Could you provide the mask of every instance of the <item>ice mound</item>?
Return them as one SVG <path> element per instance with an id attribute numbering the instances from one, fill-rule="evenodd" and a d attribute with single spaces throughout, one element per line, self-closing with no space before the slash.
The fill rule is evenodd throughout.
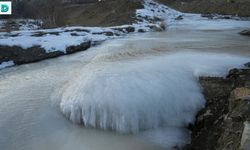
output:
<path id="1" fill-rule="evenodd" d="M 100 128 L 106 130 L 113 130 L 122 133 L 137 133 L 144 130 L 168 127 L 183 127 L 194 121 L 196 113 L 204 106 L 204 99 L 202 95 L 200 87 L 197 81 L 198 75 L 222 75 L 226 73 L 228 69 L 244 63 L 248 59 L 240 57 L 220 54 L 221 55 L 198 53 L 176 53 L 176 54 L 156 56 L 116 61 L 113 58 L 111 62 L 105 61 L 96 61 L 96 60 L 83 68 L 80 75 L 66 85 L 63 89 L 60 106 L 63 113 L 68 118 L 75 123 L 82 124 L 87 127 Z"/>

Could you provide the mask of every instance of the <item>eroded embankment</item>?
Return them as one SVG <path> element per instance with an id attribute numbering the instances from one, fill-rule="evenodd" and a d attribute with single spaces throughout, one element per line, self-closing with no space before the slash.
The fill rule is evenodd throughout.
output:
<path id="1" fill-rule="evenodd" d="M 229 150 L 244 149 L 245 144 L 243 140 L 241 144 L 242 135 L 244 127 L 244 122 L 249 121 L 250 119 L 250 107 L 249 103 L 250 89 L 250 68 L 246 68 L 244 69 L 234 69 L 230 70 L 226 78 L 214 77 L 202 77 L 199 79 L 201 84 L 203 88 L 203 92 L 207 103 L 205 109 L 201 110 L 197 116 L 196 124 L 192 128 L 192 140 L 191 144 L 186 147 L 191 150 L 199 149 L 208 150 L 212 149 L 216 149 L 220 150 L 224 149 Z M 246 66 L 249 67 L 249 62 Z"/>

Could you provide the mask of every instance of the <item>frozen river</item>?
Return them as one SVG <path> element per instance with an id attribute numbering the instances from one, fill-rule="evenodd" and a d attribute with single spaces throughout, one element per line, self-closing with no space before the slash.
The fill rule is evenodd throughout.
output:
<path id="1" fill-rule="evenodd" d="M 205 105 L 200 86 L 197 81 L 197 77 L 201 75 L 224 76 L 230 68 L 239 66 L 250 61 L 250 38 L 237 33 L 243 29 L 250 26 L 250 22 L 244 21 L 219 20 L 209 21 L 190 14 L 182 21 L 168 28 L 166 32 L 136 34 L 120 39 L 108 41 L 99 46 L 91 48 L 87 51 L 57 58 L 0 70 L 0 148 L 4 150 L 53 150 L 57 149 L 64 150 L 78 149 L 91 150 L 150 150 L 171 149 L 176 146 L 180 146 L 188 142 L 189 132 L 185 127 L 194 121 L 195 113 Z"/>

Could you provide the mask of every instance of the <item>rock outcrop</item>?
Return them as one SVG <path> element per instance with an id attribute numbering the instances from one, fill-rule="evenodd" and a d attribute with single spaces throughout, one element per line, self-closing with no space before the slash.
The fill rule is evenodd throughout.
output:
<path id="1" fill-rule="evenodd" d="M 40 46 L 35 46 L 25 49 L 21 48 L 23 47 L 15 46 L 1 46 L 0 44 L 0 63 L 12 60 L 14 63 L 18 65 L 28 63 L 35 62 L 46 59 L 51 58 L 57 57 L 62 55 L 74 53 L 79 51 L 83 51 L 87 49 L 91 46 L 91 43 L 92 42 L 88 41 L 74 46 L 70 46 L 66 48 L 66 53 L 65 53 L 61 51 L 48 52 Z"/>
<path id="2" fill-rule="evenodd" d="M 192 139 L 191 143 L 185 149 L 200 150 L 236 150 L 241 148 L 245 148 L 241 146 L 247 143 L 241 143 L 241 140 L 245 122 L 250 121 L 250 68 L 245 68 L 243 69 L 234 69 L 230 70 L 228 75 L 226 78 L 212 77 L 200 77 L 199 80 L 203 88 L 204 95 L 207 102 L 205 108 L 198 113 L 197 119 L 194 125 L 189 128 L 192 130 Z M 249 62 L 245 65 L 248 66 Z"/>

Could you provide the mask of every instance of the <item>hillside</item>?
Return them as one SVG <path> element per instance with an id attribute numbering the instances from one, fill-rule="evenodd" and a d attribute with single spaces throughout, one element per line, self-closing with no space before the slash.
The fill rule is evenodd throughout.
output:
<path id="1" fill-rule="evenodd" d="M 249 17 L 250 15 L 250 0 L 157 0 L 178 10 L 183 12 L 196 13 L 200 13 L 204 14 L 211 13 L 215 13 L 227 15 L 236 15 L 244 17 Z"/>
<path id="2" fill-rule="evenodd" d="M 3 17 L 8 19 L 17 18 L 42 19 L 44 23 L 44 28 L 48 28 L 62 26 L 97 26 L 113 26 L 117 25 L 130 24 L 135 21 L 135 10 L 143 8 L 143 4 L 142 4 L 141 0 L 107 0 L 103 1 L 93 0 L 79 0 L 75 1 L 69 0 L 53 0 L 55 1 L 46 0 L 42 1 L 36 0 L 27 1 L 29 0 L 24 0 L 22 1 L 13 2 L 13 15 L 11 16 Z"/>
<path id="3" fill-rule="evenodd" d="M 13 16 L 0 16 L 0 19 L 21 19 L 28 19 L 43 20 L 43 28 L 51 28 L 65 26 L 101 26 L 103 27 L 120 25 L 129 24 L 136 22 L 136 10 L 143 8 L 143 0 L 104 0 L 100 1 L 96 0 L 56 0 L 52 1 L 48 0 L 24 0 L 20 1 L 13 1 Z M 180 11 L 184 12 L 195 13 L 207 14 L 212 13 L 216 13 L 226 15 L 236 15 L 244 17 L 250 17 L 250 0 L 175 0 L 158 0 L 158 2 L 162 3 Z M 16 29 L 18 25 L 14 25 L 16 24 L 12 22 L 5 28 L 12 28 Z"/>
<path id="4" fill-rule="evenodd" d="M 96 0 L 53 0 L 55 1 L 45 0 L 41 1 L 37 0 L 24 0 L 13 2 L 13 16 L 0 16 L 2 18 L 12 19 L 15 18 L 20 18 L 39 19 L 43 21 L 43 28 L 49 28 L 65 26 L 100 26 L 104 27 L 109 26 L 114 26 L 126 24 L 133 24 L 136 20 L 136 10 L 143 8 L 143 4 L 142 0 L 104 0 L 100 1 Z M 162 3 L 180 11 L 184 12 L 195 13 L 203 13 L 201 14 L 213 13 L 235 15 L 246 17 L 250 17 L 250 0 L 183 0 L 158 0 L 158 2 Z"/>
<path id="5" fill-rule="evenodd" d="M 117 25 L 130 24 L 134 22 L 135 18 L 135 10 L 138 9 L 143 8 L 143 6 L 140 2 L 136 1 L 124 0 L 113 0 L 109 1 L 99 2 L 87 4 L 72 4 L 66 5 L 56 11 L 58 11 L 57 25 L 61 26 L 66 25 L 72 25 L 93 26 L 112 26 Z"/>

